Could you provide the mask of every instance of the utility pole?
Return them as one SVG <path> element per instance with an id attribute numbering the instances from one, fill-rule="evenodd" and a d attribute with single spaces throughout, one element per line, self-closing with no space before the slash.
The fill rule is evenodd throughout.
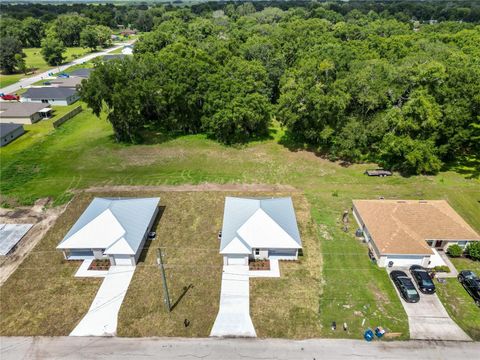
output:
<path id="1" fill-rule="evenodd" d="M 164 302 L 169 313 L 171 310 L 171 306 L 166 276 L 163 263 L 161 248 L 157 248 L 157 262 L 160 268 L 161 273 L 163 281 L 163 286 Z"/>

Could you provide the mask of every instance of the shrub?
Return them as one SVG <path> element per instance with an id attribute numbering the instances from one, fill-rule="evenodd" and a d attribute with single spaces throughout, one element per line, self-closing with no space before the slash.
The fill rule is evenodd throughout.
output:
<path id="1" fill-rule="evenodd" d="M 449 246 L 447 250 L 448 255 L 449 255 L 452 257 L 459 257 L 462 255 L 463 251 L 463 250 L 458 244 L 454 244 L 450 246 Z"/>
<path id="2" fill-rule="evenodd" d="M 444 272 L 448 273 L 450 272 L 450 268 L 447 266 L 443 265 L 441 266 L 437 266 L 433 268 L 434 271 L 439 272 Z"/>
<path id="3" fill-rule="evenodd" d="M 480 242 L 473 242 L 468 245 L 466 249 L 466 252 L 471 259 L 475 260 L 480 261 Z"/>

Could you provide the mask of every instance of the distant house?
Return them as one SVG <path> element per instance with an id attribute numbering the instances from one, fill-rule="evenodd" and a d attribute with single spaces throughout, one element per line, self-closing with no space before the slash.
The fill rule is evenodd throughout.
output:
<path id="1" fill-rule="evenodd" d="M 30 124 L 34 123 L 42 119 L 51 117 L 53 110 L 50 105 L 46 105 L 41 103 L 33 103 L 11 102 L 0 102 L 0 123 Z"/>
<path id="2" fill-rule="evenodd" d="M 445 200 L 353 200 L 353 213 L 367 242 L 370 249 L 380 267 L 385 267 L 391 262 L 393 266 L 402 266 L 419 265 L 428 267 L 438 250 L 445 251 L 454 243 L 464 248 L 469 242 L 480 241 L 480 236 L 455 211 Z"/>
<path id="3" fill-rule="evenodd" d="M 71 72 L 70 75 L 71 77 L 75 77 L 88 78 L 93 70 L 95 70 L 92 68 L 81 68 Z"/>
<path id="4" fill-rule="evenodd" d="M 137 30 L 133 29 L 134 30 L 130 29 L 125 29 L 120 32 L 120 34 L 123 36 L 129 37 L 128 36 L 137 34 Z"/>
<path id="5" fill-rule="evenodd" d="M 76 89 L 67 87 L 52 87 L 47 87 L 30 88 L 22 95 L 21 100 L 23 102 L 32 102 L 49 104 L 54 105 L 69 105 L 77 101 L 80 97 Z"/>
<path id="6" fill-rule="evenodd" d="M 133 53 L 133 46 L 129 44 L 130 45 L 125 45 L 122 49 L 122 54 L 127 55 L 132 55 Z"/>
<path id="7" fill-rule="evenodd" d="M 8 123 L 8 124 L 4 123 L 0 123 L 0 147 L 3 147 L 22 135 L 25 131 L 24 130 L 23 125 L 19 124 Z"/>
<path id="8" fill-rule="evenodd" d="M 125 58 L 128 55 L 122 54 L 106 54 L 108 55 L 104 55 L 102 58 L 103 61 L 120 60 Z"/>
<path id="9" fill-rule="evenodd" d="M 78 84 L 79 85 L 81 84 L 82 80 L 86 79 L 82 77 L 72 77 L 72 76 L 68 78 L 59 78 L 52 80 L 48 81 L 52 86 L 61 87 L 65 87 L 76 88 Z"/>
<path id="10" fill-rule="evenodd" d="M 221 236 L 220 252 L 224 257 L 224 265 L 248 265 L 249 259 L 264 259 L 273 258 L 288 260 L 294 260 L 298 258 L 298 252 L 302 245 L 292 201 L 290 197 L 284 198 L 246 198 L 226 197 L 225 202 L 223 224 Z"/>
<path id="11" fill-rule="evenodd" d="M 56 248 L 62 250 L 65 258 L 69 260 L 100 259 L 109 259 L 112 265 L 135 265 L 139 258 L 150 230 L 157 215 L 160 198 L 94 198 L 93 200 Z"/>

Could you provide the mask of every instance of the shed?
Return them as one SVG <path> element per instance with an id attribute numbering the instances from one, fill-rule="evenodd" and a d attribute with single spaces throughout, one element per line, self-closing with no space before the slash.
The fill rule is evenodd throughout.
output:
<path id="1" fill-rule="evenodd" d="M 13 141 L 17 138 L 24 134 L 25 130 L 24 131 L 23 125 L 19 124 L 9 123 L 0 123 L 0 147 L 2 147 L 8 144 Z"/>

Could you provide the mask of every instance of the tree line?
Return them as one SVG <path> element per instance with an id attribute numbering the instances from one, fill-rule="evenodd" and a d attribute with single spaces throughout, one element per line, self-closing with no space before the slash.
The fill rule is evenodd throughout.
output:
<path id="1" fill-rule="evenodd" d="M 43 57 L 48 64 L 53 66 L 61 64 L 64 60 L 64 53 L 67 47 L 81 47 L 89 48 L 93 51 L 100 47 L 105 47 L 111 44 L 112 31 L 118 29 L 120 25 L 125 28 L 133 28 L 143 32 L 150 31 L 155 24 L 155 18 L 159 17 L 165 12 L 165 7 L 161 5 L 149 6 L 145 5 L 81 4 L 28 4 L 2 4 L 2 11 L 0 15 L 0 68 L 4 74 L 26 71 L 23 48 L 41 47 Z"/>

